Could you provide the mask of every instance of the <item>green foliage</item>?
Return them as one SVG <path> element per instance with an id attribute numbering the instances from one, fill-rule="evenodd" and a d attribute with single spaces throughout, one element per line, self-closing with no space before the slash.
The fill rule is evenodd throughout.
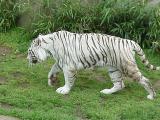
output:
<path id="1" fill-rule="evenodd" d="M 63 1 L 55 0 L 43 0 L 35 1 L 27 0 L 29 1 L 20 0 L 14 4 L 13 9 L 17 8 L 14 13 L 10 13 L 10 15 L 15 15 L 11 18 L 14 18 L 10 23 L 10 27 L 8 27 L 4 24 L 2 30 L 6 31 L 5 28 L 9 28 L 16 23 L 21 26 L 25 28 L 26 32 L 30 34 L 31 38 L 36 37 L 40 33 L 45 34 L 56 31 L 61 30 L 66 30 L 74 32 L 99 32 L 107 34 L 115 35 L 120 37 L 134 40 L 142 46 L 142 47 L 151 48 L 152 42 L 158 41 L 160 38 L 160 5 L 151 4 L 146 0 L 140 1 L 142 0 L 107 0 L 103 1 L 101 0 L 97 1 L 95 0 L 91 2 L 88 0 L 61 0 Z M 5 18 L 9 21 L 11 19 Z M 7 3 L 8 0 L 4 3 Z M 2 20 L 1 24 L 4 21 Z M 16 16 L 16 22 L 15 20 Z"/>
<path id="2" fill-rule="evenodd" d="M 120 37 L 134 40 L 142 46 L 145 47 L 150 47 L 153 41 L 157 41 L 160 37 L 160 17 L 159 13 L 160 7 L 157 5 L 151 6 L 147 1 L 143 1 L 125 0 L 124 1 L 118 0 L 102 1 L 97 4 L 89 5 L 87 5 L 83 3 L 78 0 L 74 0 L 74 2 L 71 0 L 65 0 L 60 3 L 59 4 L 54 6 L 49 4 L 44 3 L 51 2 L 50 0 L 46 1 L 48 2 L 44 1 L 43 6 L 41 10 L 38 14 L 37 16 L 38 18 L 34 21 L 33 22 L 32 26 L 33 26 L 30 30 L 33 36 L 37 36 L 40 33 L 47 33 L 63 29 L 70 31 L 77 32 L 99 32 L 118 36 Z"/>
<path id="3" fill-rule="evenodd" d="M 4 32 L 11 28 L 11 27 L 15 26 L 16 12 L 16 6 L 14 4 L 16 0 L 0 0 L 0 29 L 1 33 L 2 31 Z"/>
<path id="4" fill-rule="evenodd" d="M 120 0 L 114 0 L 110 1 L 104 3 L 106 4 L 102 4 L 103 8 L 102 14 L 103 18 L 101 24 L 101 25 L 105 26 L 105 31 L 108 33 L 125 38 L 131 39 L 134 40 L 142 46 L 150 46 L 153 40 L 156 40 L 160 38 L 160 25 L 159 27 L 160 17 L 159 13 L 160 7 L 158 6 L 150 6 L 148 2 L 141 1 L 125 0 L 123 2 Z"/>
<path id="5" fill-rule="evenodd" d="M 23 2 L 26 0 L 0 0 L 0 32 L 5 32 L 13 27 L 16 27 L 18 23 L 19 19 L 19 18 L 21 15 L 22 14 L 26 14 L 23 12 L 30 12 L 28 11 L 29 3 L 30 2 Z"/>
<path id="6" fill-rule="evenodd" d="M 43 6 L 41 10 L 36 14 L 37 16 L 37 17 L 33 22 L 31 30 L 30 30 L 33 36 L 35 36 L 40 33 L 46 33 L 55 31 L 63 29 L 70 31 L 77 32 L 91 32 L 93 29 L 95 24 L 93 22 L 94 19 L 96 19 L 96 14 L 92 14 L 94 13 L 94 8 L 90 7 L 89 8 L 83 5 L 82 4 L 81 2 L 76 0 L 76 2 L 66 0 L 56 5 L 52 5 L 51 3 L 47 4 L 45 4 L 49 1 L 43 3 Z M 95 28 L 96 30 L 96 27 Z"/>

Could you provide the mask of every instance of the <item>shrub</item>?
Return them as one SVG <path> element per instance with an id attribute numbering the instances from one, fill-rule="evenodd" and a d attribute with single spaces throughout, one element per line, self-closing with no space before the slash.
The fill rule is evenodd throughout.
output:
<path id="1" fill-rule="evenodd" d="M 16 0 L 0 0 L 0 32 L 5 32 L 12 27 L 15 26 L 16 16 L 17 15 L 16 12 L 16 8 L 15 4 L 14 4 Z"/>
<path id="2" fill-rule="evenodd" d="M 147 1 L 144 2 L 142 1 L 124 0 L 123 2 L 120 0 L 113 0 L 111 1 L 105 1 L 103 5 L 102 3 L 103 10 L 102 8 L 102 19 L 101 26 L 105 26 L 104 28 L 106 33 L 107 33 L 125 38 L 131 39 L 134 40 L 142 46 L 149 47 L 150 47 L 152 42 L 159 39 L 160 37 L 160 28 L 159 24 L 160 18 L 160 14 L 157 14 L 160 9 L 160 7 L 158 6 L 153 6 L 151 7 Z"/>
<path id="3" fill-rule="evenodd" d="M 139 43 L 141 46 L 146 47 L 150 47 L 153 41 L 159 40 L 160 36 L 160 28 L 159 24 L 160 24 L 159 6 L 150 6 L 147 1 L 143 1 L 125 0 L 124 1 L 118 0 L 102 1 L 97 4 L 87 5 L 84 4 L 78 0 L 64 0 L 64 1 L 60 3 L 58 7 L 54 5 L 54 7 L 49 4 L 45 5 L 46 1 L 44 2 L 42 11 L 38 13 L 39 20 L 33 21 L 33 26 L 31 30 L 33 34 L 33 36 L 35 36 L 40 33 L 46 33 L 55 31 L 63 29 L 75 32 L 99 32 L 114 35 L 119 36 L 123 38 L 132 39 Z M 48 3 L 50 0 L 47 1 Z"/>
<path id="4" fill-rule="evenodd" d="M 93 27 L 95 30 L 96 28 L 96 27 L 94 28 L 95 24 L 93 23 L 93 19 L 96 19 L 96 14 L 92 14 L 94 13 L 94 8 L 92 7 L 87 7 L 83 5 L 82 4 L 80 1 L 73 1 L 75 2 L 67 0 L 60 3 L 57 5 L 46 4 L 46 0 L 43 4 L 42 9 L 38 12 L 37 17 L 38 18 L 34 21 L 33 22 L 31 30 L 31 34 L 32 32 L 34 37 L 35 36 L 40 33 L 46 33 L 55 31 L 63 29 L 66 30 L 76 32 L 89 32 L 93 31 Z M 47 2 L 49 2 L 48 0 Z"/>
<path id="5" fill-rule="evenodd" d="M 30 35 L 32 39 L 40 33 L 45 34 L 56 31 L 61 30 L 66 30 L 74 32 L 99 32 L 112 35 L 118 36 L 124 38 L 135 40 L 138 43 L 143 47 L 150 48 L 153 42 L 157 42 L 160 38 L 160 5 L 152 5 L 148 3 L 148 0 L 122 0 L 93 0 L 95 1 L 87 0 L 61 0 L 63 1 L 55 0 L 46 0 L 32 1 L 30 0 L 26 1 L 20 0 L 14 5 L 19 7 L 12 7 L 11 11 L 17 11 L 12 18 L 15 18 L 9 23 L 13 23 L 10 27 L 15 24 L 15 19 L 17 24 L 22 25 Z M 24 3 L 28 3 L 24 6 Z M 5 1 L 11 1 L 7 0 Z M 14 8 L 19 8 L 17 9 Z"/>

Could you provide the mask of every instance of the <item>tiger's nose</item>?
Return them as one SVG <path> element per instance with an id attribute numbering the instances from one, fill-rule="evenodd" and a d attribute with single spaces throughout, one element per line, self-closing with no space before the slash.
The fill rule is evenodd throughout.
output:
<path id="1" fill-rule="evenodd" d="M 31 63 L 37 63 L 39 61 L 35 59 L 31 61 L 33 62 Z"/>

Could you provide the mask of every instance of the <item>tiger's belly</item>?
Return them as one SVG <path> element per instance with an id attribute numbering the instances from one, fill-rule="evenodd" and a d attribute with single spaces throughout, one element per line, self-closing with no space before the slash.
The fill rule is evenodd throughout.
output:
<path id="1" fill-rule="evenodd" d="M 76 68 L 79 69 L 89 68 L 96 67 L 100 67 L 109 66 L 107 65 L 111 66 L 109 64 L 104 62 L 105 61 L 99 61 L 97 62 L 95 63 L 97 64 L 91 64 L 89 67 L 86 62 L 86 65 L 84 62 L 83 65 L 80 61 L 76 66 Z M 85 64 L 85 65 L 84 66 L 84 64 Z"/>

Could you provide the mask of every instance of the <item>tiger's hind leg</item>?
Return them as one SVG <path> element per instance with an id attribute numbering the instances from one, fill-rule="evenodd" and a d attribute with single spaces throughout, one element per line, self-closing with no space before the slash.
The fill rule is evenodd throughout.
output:
<path id="1" fill-rule="evenodd" d="M 153 100 L 151 99 L 155 99 L 153 98 L 157 95 L 156 94 L 150 82 L 147 78 L 143 76 L 141 72 L 139 70 L 136 64 L 132 64 L 128 65 L 128 69 L 127 67 L 128 71 L 128 75 L 132 78 L 140 83 L 145 89 L 149 94 L 147 97 L 147 98 Z"/>
<path id="2" fill-rule="evenodd" d="M 121 72 L 121 71 L 114 67 L 109 67 L 108 71 L 109 69 L 109 76 L 111 77 L 111 81 L 112 81 L 114 86 L 110 89 L 105 89 L 99 92 L 106 94 L 111 94 L 116 92 L 124 88 L 125 86 L 123 82 L 123 76 Z"/>

